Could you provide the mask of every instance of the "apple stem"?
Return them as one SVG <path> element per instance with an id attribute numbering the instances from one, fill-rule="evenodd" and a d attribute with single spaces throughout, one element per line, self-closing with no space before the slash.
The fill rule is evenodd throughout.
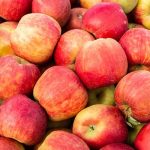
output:
<path id="1" fill-rule="evenodd" d="M 137 120 L 130 116 L 130 117 L 127 118 L 127 123 L 130 127 L 134 128 L 136 126 L 141 124 L 141 123 L 137 121 Z"/>

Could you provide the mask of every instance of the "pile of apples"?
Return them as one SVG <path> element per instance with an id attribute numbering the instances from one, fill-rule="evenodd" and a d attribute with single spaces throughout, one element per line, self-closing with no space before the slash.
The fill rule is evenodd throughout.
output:
<path id="1" fill-rule="evenodd" d="M 0 150 L 150 150 L 150 65 L 150 0 L 0 0 L 0 102 Z"/>

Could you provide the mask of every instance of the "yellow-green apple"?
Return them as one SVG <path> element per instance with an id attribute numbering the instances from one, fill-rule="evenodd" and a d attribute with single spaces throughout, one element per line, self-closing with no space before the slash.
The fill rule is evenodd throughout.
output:
<path id="1" fill-rule="evenodd" d="M 128 27 L 129 29 L 136 28 L 144 28 L 144 26 L 140 24 L 134 23 L 128 23 Z"/>
<path id="2" fill-rule="evenodd" d="M 36 150 L 90 150 L 86 143 L 80 138 L 77 136 L 73 134 L 66 131 L 61 130 L 58 130 L 50 132 L 41 144 L 41 145 L 38 146 Z"/>
<path id="3" fill-rule="evenodd" d="M 122 114 L 118 108 L 114 106 L 101 104 L 97 104 L 95 105 L 94 105 L 87 107 L 79 112 L 76 116 L 73 123 L 73 133 L 82 138 L 91 148 L 95 148 L 98 149 L 108 144 L 121 142 L 125 142 L 127 138 L 128 134 L 128 131 L 126 123 L 124 118 Z"/>
<path id="4" fill-rule="evenodd" d="M 48 61 L 52 55 L 54 49 L 57 42 L 59 38 L 61 33 L 61 29 L 60 26 L 56 20 L 55 20 L 51 17 L 45 14 L 37 13 L 32 13 L 26 15 L 21 18 L 15 31 L 12 33 L 11 38 L 11 44 L 16 55 L 17 55 L 31 62 L 36 63 L 42 63 Z"/>
<path id="5" fill-rule="evenodd" d="M 35 13 L 43 13 L 48 15 L 52 17 L 56 20 L 58 21 L 61 26 L 64 26 L 68 20 L 70 16 L 71 7 L 70 0 L 41 0 L 43 1 L 39 0 L 33 0 L 32 3 L 32 12 Z"/>
<path id="6" fill-rule="evenodd" d="M 113 143 L 108 145 L 107 145 L 101 148 L 100 150 L 133 150 L 135 149 L 130 146 L 126 144 L 122 143 Z"/>
<path id="7" fill-rule="evenodd" d="M 0 137 L 0 150 L 25 150 L 23 146 L 23 145 L 16 141 L 12 139 L 4 137 Z"/>
<path id="8" fill-rule="evenodd" d="M 9 56 L 4 56 L 0 57 L 0 99 L 4 100 L 13 96 L 17 94 L 31 94 L 34 86 L 40 75 L 40 72 L 37 66 L 28 62 L 21 58 L 13 55 L 7 55 Z"/>
<path id="9" fill-rule="evenodd" d="M 70 17 L 66 25 L 66 29 L 68 30 L 75 29 L 82 29 L 82 20 L 83 16 L 87 10 L 87 9 L 79 7 L 75 7 L 77 8 L 72 8 L 71 11 Z"/>
<path id="10" fill-rule="evenodd" d="M 128 22 L 127 18 L 120 5 L 116 3 L 108 2 L 105 2 L 98 4 L 87 10 L 87 11 L 84 15 L 82 20 L 83 24 L 83 28 L 91 33 L 97 38 L 113 38 L 117 40 L 121 39 L 120 38 L 128 28 Z"/>
<path id="11" fill-rule="evenodd" d="M 31 8 L 32 0 L 0 0 L 0 17 L 1 17 L 7 20 L 12 21 L 16 21 L 20 20 L 21 17 L 30 12 Z"/>
<path id="12" fill-rule="evenodd" d="M 42 106 L 47 112 L 50 118 L 54 121 L 59 121 L 68 119 L 74 116 L 87 105 L 88 95 L 86 90 L 83 86 L 78 77 L 74 72 L 66 67 L 62 66 L 53 66 L 46 70 L 41 76 L 35 85 L 33 92 L 34 98 L 39 101 L 39 102 Z"/>
<path id="13" fill-rule="evenodd" d="M 17 26 L 17 22 L 7 21 L 8 22 L 1 23 L 0 26 L 0 57 L 3 56 L 10 54 L 14 54 L 13 50 L 11 46 L 10 39 L 10 37 L 12 33 L 16 28 Z"/>
<path id="14" fill-rule="evenodd" d="M 81 7 L 86 8 L 88 9 L 101 2 L 103 1 L 101 0 L 79 0 L 79 2 L 81 6 Z"/>
<path id="15" fill-rule="evenodd" d="M 89 105 L 100 104 L 98 103 L 103 104 L 114 105 L 114 96 L 115 86 L 113 85 L 105 87 L 104 87 L 91 90 L 88 90 L 88 96 L 89 94 L 88 98 L 89 96 L 88 101 L 88 105 L 91 106 Z"/>
<path id="16" fill-rule="evenodd" d="M 149 56 L 150 54 L 150 48 L 149 50 L 150 44 L 150 31 L 148 29 L 142 28 L 131 28 L 133 29 L 129 29 L 121 38 L 119 42 L 125 51 L 129 64 L 129 70 L 131 70 L 144 69 L 149 70 L 150 62 Z"/>
<path id="17" fill-rule="evenodd" d="M 0 107 L 0 135 L 17 140 L 18 141 L 27 145 L 32 145 L 36 144 L 41 141 L 45 133 L 47 126 L 47 116 L 44 110 L 40 105 L 24 95 L 20 95 L 20 94 L 12 97 L 3 103 Z"/>
<path id="18" fill-rule="evenodd" d="M 75 67 L 75 71 L 86 86 L 87 88 L 91 89 L 98 88 L 110 85 L 115 84 L 126 74 L 127 70 L 128 63 L 127 60 L 125 53 L 123 49 L 119 43 L 113 39 L 109 38 L 101 38 L 96 40 L 85 43 L 84 45 L 78 54 L 76 58 Z"/>
<path id="19" fill-rule="evenodd" d="M 141 128 L 141 129 L 136 137 L 135 142 L 134 140 L 134 145 L 137 150 L 149 150 L 150 148 L 150 141 L 149 143 L 150 135 L 150 123 L 149 123 L 145 125 Z"/>
<path id="20" fill-rule="evenodd" d="M 132 124 L 132 119 L 133 121 L 133 124 L 137 119 L 137 121 L 142 122 L 146 122 L 150 121 L 150 83 L 149 85 L 150 79 L 150 72 L 145 70 L 141 70 L 137 71 L 134 71 L 130 73 L 129 73 L 120 80 L 116 87 L 115 92 L 115 101 L 117 106 L 124 114 L 127 118 L 130 123 Z M 134 122 L 133 118 L 134 119 L 136 120 Z"/>
<path id="21" fill-rule="evenodd" d="M 138 0 L 101 0 L 104 2 L 112 2 L 120 4 L 126 14 L 130 13 L 136 6 L 138 2 Z"/>
<path id="22" fill-rule="evenodd" d="M 89 41 L 93 41 L 94 39 L 94 37 L 89 33 L 88 32 L 81 29 L 74 29 L 70 30 L 61 35 L 60 39 L 59 40 L 55 49 L 54 55 L 55 63 L 58 65 L 62 65 L 69 66 L 74 65 L 76 57 L 81 48 L 85 43 Z"/>
<path id="23" fill-rule="evenodd" d="M 134 13 L 135 21 L 140 24 L 141 24 L 147 28 L 148 29 L 150 29 L 150 24 L 149 19 L 150 15 L 149 14 L 150 0 L 138 0 L 138 3 L 135 9 L 134 8 Z"/>

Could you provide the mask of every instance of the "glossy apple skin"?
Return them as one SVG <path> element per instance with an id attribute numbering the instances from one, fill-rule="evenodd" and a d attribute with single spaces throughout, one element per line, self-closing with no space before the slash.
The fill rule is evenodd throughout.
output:
<path id="1" fill-rule="evenodd" d="M 56 20 L 55 20 L 51 17 L 44 14 L 36 13 L 31 13 L 33 14 L 28 14 L 22 17 L 18 24 L 18 25 L 15 31 L 12 33 L 11 38 L 11 44 L 14 50 L 15 54 L 33 63 L 43 63 L 47 61 L 51 57 L 56 44 L 59 38 L 61 33 L 61 29 L 59 24 L 58 24 Z"/>
<path id="2" fill-rule="evenodd" d="M 10 39 L 11 33 L 15 30 L 17 26 L 17 22 L 7 21 L 3 23 L 0 23 L 0 57 L 3 56 L 10 54 L 14 54 L 13 50 L 11 46 Z"/>
<path id="3" fill-rule="evenodd" d="M 101 150 L 133 150 L 135 149 L 130 146 L 126 144 L 120 143 L 112 143 L 114 144 L 110 144 L 105 146 L 100 149 Z"/>
<path id="4" fill-rule="evenodd" d="M 126 74 L 128 65 L 126 56 L 124 51 L 120 44 L 116 41 L 110 38 L 104 39 L 105 38 L 101 38 L 96 40 L 88 42 L 83 46 L 76 58 L 75 66 L 75 70 L 78 75 L 87 88 L 91 89 L 98 88 L 114 84 L 116 83 Z"/>
<path id="5" fill-rule="evenodd" d="M 32 145 L 36 144 L 41 141 L 45 133 L 47 126 L 47 116 L 45 112 L 41 106 L 37 103 L 33 101 L 29 98 L 24 95 L 15 95 L 3 103 L 0 107 L 0 135 L 14 139 L 18 141 L 27 145 Z"/>
<path id="6" fill-rule="evenodd" d="M 56 20 L 58 21 L 61 26 L 64 26 L 68 20 L 70 16 L 71 7 L 70 0 L 41 0 L 43 1 L 39 0 L 33 0 L 32 3 L 32 12 L 35 13 L 41 13 L 46 14 L 52 17 Z"/>
<path id="7" fill-rule="evenodd" d="M 90 150 L 86 143 L 81 139 L 75 135 L 66 131 L 61 130 L 58 130 L 50 132 L 42 143 L 36 150 L 52 150 L 50 149 L 59 150 L 71 150 L 69 149 L 74 150 Z"/>
<path id="8" fill-rule="evenodd" d="M 55 63 L 58 65 L 71 65 L 75 63 L 75 60 L 78 53 L 84 44 L 89 41 L 93 41 L 95 39 L 91 34 L 86 31 L 79 29 L 74 29 L 70 30 L 61 35 L 60 39 L 59 40 L 55 49 L 54 55 Z"/>
<path id="9" fill-rule="evenodd" d="M 0 137 L 0 149 L 3 150 L 25 150 L 23 146 L 23 145 L 16 141 L 12 139 L 4 137 Z"/>
<path id="10" fill-rule="evenodd" d="M 83 18 L 83 29 L 84 29 L 91 33 L 97 38 L 113 38 L 117 40 L 119 40 L 124 33 L 125 32 L 127 31 L 128 27 L 128 22 L 127 18 L 120 5 L 116 3 L 107 2 L 103 2 L 103 3 L 98 4 L 89 9 L 88 10 L 84 15 Z"/>
<path id="11" fill-rule="evenodd" d="M 118 84 L 115 90 L 115 101 L 118 108 L 124 113 L 126 117 L 131 117 L 135 119 L 140 122 L 146 122 L 150 121 L 150 89 L 150 83 L 149 85 L 150 79 L 150 73 L 149 71 L 141 70 L 139 71 L 135 71 L 128 74 L 121 79 Z"/>
<path id="12" fill-rule="evenodd" d="M 149 123 L 143 127 L 140 131 L 136 137 L 135 142 L 134 140 L 134 145 L 137 150 L 149 150 L 150 149 L 150 145 L 149 141 L 150 137 L 150 123 Z"/>
<path id="13" fill-rule="evenodd" d="M 98 104 L 90 106 L 82 110 L 77 114 L 73 123 L 73 133 L 82 138 L 89 146 L 93 148 L 98 149 L 108 144 L 121 142 L 125 142 L 127 138 L 128 134 L 128 130 L 126 125 L 125 120 L 121 113 L 117 107 L 108 105 L 101 104 Z"/>
<path id="14" fill-rule="evenodd" d="M 4 100 L 13 96 L 17 94 L 31 94 L 34 86 L 40 75 L 40 72 L 37 66 L 28 62 L 21 58 L 16 56 L 10 55 L 11 56 L 6 56 L 0 57 L 0 99 L 3 100 Z"/>
<path id="15" fill-rule="evenodd" d="M 12 21 L 19 21 L 21 17 L 30 12 L 31 8 L 32 0 L 6 0 L 8 1 L 4 0 L 0 0 L 0 17 L 1 17 L 7 20 Z"/>
<path id="16" fill-rule="evenodd" d="M 103 1 L 101 0 L 79 0 L 79 2 L 81 6 L 81 7 L 86 8 L 88 9 L 101 2 Z"/>
<path id="17" fill-rule="evenodd" d="M 39 79 L 36 84 L 33 91 L 34 97 L 42 106 L 47 112 L 50 118 L 54 121 L 59 121 L 63 120 L 68 119 L 74 116 L 81 110 L 86 106 L 88 98 L 87 92 L 85 88 L 83 86 L 76 74 L 71 70 L 66 67 L 62 66 L 53 66 L 45 71 Z"/>

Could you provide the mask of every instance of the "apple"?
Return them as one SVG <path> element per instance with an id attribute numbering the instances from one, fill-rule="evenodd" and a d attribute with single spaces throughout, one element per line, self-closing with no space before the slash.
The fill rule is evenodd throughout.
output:
<path id="1" fill-rule="evenodd" d="M 58 21 L 61 26 L 64 26 L 68 20 L 70 16 L 71 7 L 70 0 L 41 0 L 43 1 L 39 0 L 33 0 L 32 3 L 32 12 L 35 13 L 41 13 L 46 14 L 52 17 L 56 20 Z"/>
<path id="2" fill-rule="evenodd" d="M 46 70 L 41 76 L 35 85 L 33 92 L 34 97 L 41 105 L 47 112 L 51 120 L 56 121 L 60 121 L 68 119 L 74 116 L 87 105 L 88 95 L 86 90 L 83 86 L 78 77 L 74 72 L 66 67 L 62 66 L 53 66 Z"/>
<path id="3" fill-rule="evenodd" d="M 73 130 L 72 128 L 73 133 L 80 137 L 92 148 L 99 149 L 104 146 L 108 144 L 114 143 L 125 142 L 127 138 L 128 134 L 128 131 L 127 126 L 125 120 L 123 116 L 117 107 L 109 105 L 99 104 L 95 104 L 97 105 L 94 105 L 87 107 L 79 112 L 76 116 L 73 123 Z"/>
<path id="4" fill-rule="evenodd" d="M 48 134 L 48 135 L 41 144 L 41 145 L 38 146 L 36 150 L 52 150 L 50 149 L 57 150 L 71 150 L 69 149 L 74 150 L 90 150 L 86 143 L 81 139 L 75 135 L 66 131 L 60 130 L 56 130 L 58 131 L 53 131 Z"/>
<path id="5" fill-rule="evenodd" d="M 135 142 L 134 140 L 134 145 L 137 150 L 149 150 L 150 149 L 150 145 L 149 141 L 150 137 L 150 123 L 149 123 L 145 125 L 141 128 L 141 129 L 136 137 Z"/>
<path id="6" fill-rule="evenodd" d="M 23 146 L 23 145 L 16 141 L 12 139 L 4 137 L 0 137 L 0 150 L 25 150 Z"/>
<path id="7" fill-rule="evenodd" d="M 127 72 L 127 68 L 128 64 L 127 59 L 125 53 L 123 49 L 119 43 L 113 39 L 109 38 L 101 38 L 96 40 L 85 43 L 76 58 L 75 66 L 75 70 L 78 75 L 87 88 L 92 89 L 103 87 L 118 83 L 118 82 Z"/>
<path id="8" fill-rule="evenodd" d="M 101 2 L 103 1 L 101 0 L 79 0 L 79 2 L 81 6 L 81 7 L 86 8 L 88 9 Z"/>
<path id="9" fill-rule="evenodd" d="M 32 0 L 0 0 L 0 17 L 1 17 L 7 20 L 12 21 L 19 21 L 21 17 L 30 12 L 31 8 Z"/>
<path id="10" fill-rule="evenodd" d="M 130 146 L 126 144 L 120 143 L 112 143 L 114 144 L 110 144 L 105 146 L 100 149 L 101 150 L 133 150 L 135 149 Z"/>
<path id="11" fill-rule="evenodd" d="M 89 107 L 91 105 L 97 104 L 101 104 L 114 105 L 114 96 L 115 86 L 113 85 L 105 87 L 104 87 L 91 90 L 88 90 L 89 97 L 88 102 Z"/>
<path id="12" fill-rule="evenodd" d="M 67 66 L 74 65 L 76 57 L 78 53 L 84 44 L 89 41 L 93 41 L 94 39 L 94 37 L 89 33 L 88 32 L 81 29 L 74 29 L 70 30 L 61 35 L 60 39 L 59 40 L 55 49 L 54 55 L 55 63 L 58 65 L 65 65 Z"/>
<path id="13" fill-rule="evenodd" d="M 115 101 L 118 108 L 123 112 L 126 117 L 130 122 L 130 118 L 133 119 L 131 118 L 135 119 L 135 121 L 133 120 L 134 123 L 136 120 L 140 122 L 146 122 L 150 121 L 150 83 L 149 85 L 150 79 L 150 72 L 145 70 L 140 70 L 138 71 L 134 71 L 130 73 L 129 73 L 120 80 L 115 90 Z M 132 121 L 131 119 L 131 123 L 132 125 Z"/>
<path id="14" fill-rule="evenodd" d="M 70 17 L 66 25 L 66 29 L 68 30 L 75 29 L 82 29 L 82 20 L 83 16 L 87 10 L 86 8 L 78 7 L 74 8 L 72 8 L 71 11 Z"/>
<path id="15" fill-rule="evenodd" d="M 17 26 L 17 22 L 7 21 L 8 22 L 1 23 L 0 26 L 0 57 L 3 56 L 10 54 L 14 54 L 13 50 L 11 46 L 10 39 L 11 33 L 15 30 Z"/>
<path id="16" fill-rule="evenodd" d="M 24 95 L 20 95 L 20 94 L 12 97 L 3 103 L 0 107 L 0 135 L 17 140 L 18 141 L 27 145 L 32 145 L 36 144 L 41 141 L 45 133 L 47 126 L 47 116 L 45 112 L 41 106 L 37 103 L 33 101 L 29 98 Z"/>
<path id="17" fill-rule="evenodd" d="M 13 96 L 17 94 L 27 94 L 27 95 L 31 94 L 34 86 L 40 75 L 40 72 L 37 66 L 28 62 L 25 60 L 19 57 L 12 55 L 4 56 L 0 57 L 0 99 L 4 100 Z"/>
<path id="18" fill-rule="evenodd" d="M 128 27 L 128 22 L 127 17 L 123 11 L 120 5 L 116 3 L 108 2 L 104 2 L 99 4 L 98 4 L 89 9 L 88 10 L 84 15 L 83 18 L 82 23 L 83 21 L 83 29 L 84 29 L 91 33 L 97 38 L 113 38 L 117 40 L 119 40 L 124 33 L 125 32 L 127 31 Z"/>
<path id="19" fill-rule="evenodd" d="M 150 0 L 138 0 L 138 3 L 135 9 L 134 10 L 134 15 L 136 23 L 142 24 L 142 25 L 148 29 L 150 29 L 150 24 L 149 20 L 150 14 L 149 15 Z"/>
<path id="20" fill-rule="evenodd" d="M 15 54 L 33 63 L 43 63 L 49 60 L 52 55 L 54 49 L 57 42 L 59 38 L 61 33 L 61 29 L 59 24 L 58 24 L 56 20 L 55 20 L 51 17 L 47 15 L 38 13 L 33 13 L 25 15 L 21 18 L 15 31 L 12 33 L 11 38 L 11 44 L 14 50 Z"/>

